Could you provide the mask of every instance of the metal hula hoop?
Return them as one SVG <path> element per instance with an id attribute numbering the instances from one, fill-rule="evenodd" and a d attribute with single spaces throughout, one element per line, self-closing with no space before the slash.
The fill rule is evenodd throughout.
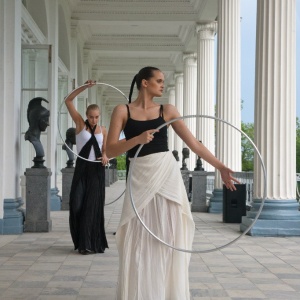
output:
<path id="1" fill-rule="evenodd" d="M 58 132 L 61 139 L 67 148 L 76 156 L 86 161 L 97 163 L 99 163 L 102 161 L 100 160 L 90 160 L 83 157 L 73 151 L 66 143 L 62 135 L 60 125 L 60 117 L 62 108 L 65 103 L 65 101 L 63 101 L 60 106 L 59 110 L 58 111 L 57 120 Z M 96 82 L 95 85 L 101 85 L 108 86 L 116 90 L 121 93 L 124 98 L 129 102 L 129 101 L 126 95 L 119 89 L 112 85 L 105 83 L 100 82 Z M 65 98 L 66 98 L 75 91 L 85 86 L 88 86 L 88 84 L 84 84 L 80 86 L 71 91 Z M 121 195 L 111 202 L 105 204 L 105 206 L 109 205 L 115 202 L 121 198 L 121 197 L 125 192 L 125 190 L 124 190 Z"/>
<path id="2" fill-rule="evenodd" d="M 131 162 L 131 167 L 129 170 L 129 193 L 132 206 L 137 217 L 145 229 L 156 239 L 160 242 L 169 247 L 175 250 L 184 252 L 189 253 L 207 253 L 212 252 L 223 249 L 229 246 L 237 241 L 242 237 L 247 234 L 247 233 L 254 225 L 261 213 L 266 197 L 266 186 L 267 178 L 266 169 L 260 153 L 253 141 L 249 137 L 248 135 L 241 130 L 235 126 L 226 121 L 216 117 L 205 115 L 188 115 L 173 119 L 163 124 L 156 128 L 158 130 L 167 125 L 179 120 L 190 118 L 204 118 L 213 119 L 224 123 L 234 128 L 246 137 L 252 145 L 260 160 L 261 166 L 263 171 L 264 179 L 264 187 L 263 198 L 256 216 L 246 230 L 243 232 L 236 238 L 230 242 L 221 246 L 206 250 L 193 250 L 178 248 L 171 245 L 167 243 L 154 234 L 146 225 L 141 218 L 136 208 L 133 197 L 132 193 L 131 180 L 132 173 L 134 169 L 136 159 L 144 144 L 141 144 Z"/>

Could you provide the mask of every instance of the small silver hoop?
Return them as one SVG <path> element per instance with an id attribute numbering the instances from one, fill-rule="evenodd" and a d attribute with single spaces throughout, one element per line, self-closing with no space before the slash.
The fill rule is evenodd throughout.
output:
<path id="1" fill-rule="evenodd" d="M 60 117 L 62 108 L 65 103 L 65 101 L 63 101 L 60 106 L 59 110 L 58 111 L 58 118 L 57 122 L 58 126 L 58 132 L 63 142 L 68 149 L 76 156 L 86 161 L 98 163 L 101 163 L 101 160 L 90 160 L 83 157 L 73 151 L 66 143 L 62 135 L 60 128 Z M 112 85 L 105 83 L 100 82 L 96 82 L 95 85 L 102 85 L 110 87 L 116 90 L 121 93 L 122 96 L 129 102 L 129 101 L 126 95 L 119 89 Z M 109 203 L 107 203 L 103 206 L 107 206 L 114 203 L 115 202 L 120 199 L 125 192 L 125 189 L 121 194 L 121 195 L 111 202 Z M 71 91 L 66 97 L 66 98 L 75 91 L 85 86 L 88 86 L 88 84 L 84 84 L 80 86 Z"/>
<path id="2" fill-rule="evenodd" d="M 73 151 L 66 143 L 62 135 L 60 128 L 60 117 L 62 108 L 65 103 L 65 101 L 63 101 L 60 106 L 59 110 L 58 111 L 58 123 L 57 121 L 58 127 L 58 132 L 63 142 L 68 149 L 76 156 L 86 161 L 97 163 L 101 163 L 101 160 L 90 160 L 83 157 Z M 126 95 L 120 90 L 114 86 L 109 84 L 100 82 L 96 82 L 95 85 L 101 85 L 108 86 L 116 90 L 121 93 L 124 98 L 129 102 L 129 101 Z M 88 86 L 88 84 L 84 84 L 76 88 L 67 95 L 66 98 L 71 94 L 77 90 L 85 86 Z"/>

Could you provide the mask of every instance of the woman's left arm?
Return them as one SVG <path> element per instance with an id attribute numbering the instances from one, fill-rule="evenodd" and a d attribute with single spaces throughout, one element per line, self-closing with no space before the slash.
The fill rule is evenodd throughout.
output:
<path id="1" fill-rule="evenodd" d="M 104 166 L 108 164 L 109 160 L 109 159 L 106 155 L 106 147 L 107 135 L 107 131 L 105 127 L 103 125 L 102 127 L 103 139 L 102 152 L 101 150 L 102 154 L 102 163 Z"/>
<path id="2" fill-rule="evenodd" d="M 227 188 L 231 190 L 235 190 L 236 189 L 233 182 L 239 183 L 240 182 L 231 175 L 235 172 L 225 166 L 220 160 L 219 160 L 201 143 L 197 140 L 187 127 L 182 119 L 176 121 L 170 124 L 174 130 L 192 151 L 209 163 L 214 167 L 219 170 L 222 179 Z M 165 105 L 164 112 L 166 122 L 167 121 L 180 117 L 178 110 L 172 105 Z"/>

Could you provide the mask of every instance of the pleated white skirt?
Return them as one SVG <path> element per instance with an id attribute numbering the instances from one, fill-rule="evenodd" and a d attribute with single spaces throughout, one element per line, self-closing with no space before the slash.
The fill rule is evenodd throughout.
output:
<path id="1" fill-rule="evenodd" d="M 131 205 L 129 193 L 126 191 L 121 221 L 116 236 L 119 255 L 119 273 L 117 293 L 117 300 L 186 300 L 190 299 L 188 275 L 188 269 L 190 258 L 190 254 L 172 249 L 157 240 L 149 234 L 132 211 L 131 206 L 131 213 L 127 202 Z M 142 167 L 146 174 L 148 161 L 154 166 L 154 174 L 150 175 L 142 175 L 147 177 L 148 181 L 144 181 L 138 171 L 132 177 L 139 176 L 138 181 L 133 180 L 134 197 L 136 201 L 139 214 L 148 228 L 161 239 L 169 244 L 179 248 L 191 249 L 194 232 L 194 224 L 190 211 L 188 201 L 179 168 L 172 154 L 159 154 L 148 155 L 146 159 L 139 158 L 137 169 Z M 162 159 L 170 161 L 166 166 L 161 166 L 163 173 L 158 172 L 157 163 Z M 170 173 L 166 178 L 156 178 L 160 175 L 166 176 L 166 167 Z M 146 187 L 147 192 L 142 201 L 138 195 L 142 195 Z M 139 182 L 145 182 L 144 187 L 134 185 Z M 156 189 L 152 189 L 155 182 L 157 182 Z M 151 187 L 147 186 L 150 182 Z"/>

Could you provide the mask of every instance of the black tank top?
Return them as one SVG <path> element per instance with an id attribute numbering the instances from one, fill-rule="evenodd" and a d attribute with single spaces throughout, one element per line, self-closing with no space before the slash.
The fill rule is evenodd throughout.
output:
<path id="1" fill-rule="evenodd" d="M 127 140 L 139 135 L 143 132 L 151 129 L 155 129 L 166 122 L 163 117 L 163 105 L 160 106 L 160 110 L 159 117 L 155 119 L 143 121 L 135 120 L 130 117 L 130 113 L 129 106 L 126 104 L 128 113 L 128 119 L 124 128 L 124 133 Z M 168 143 L 167 126 L 163 126 L 158 132 L 154 133 L 154 139 L 149 143 L 144 145 L 138 155 L 139 157 L 155 153 L 168 151 Z M 136 152 L 140 145 L 138 145 L 131 149 L 127 152 L 127 156 L 130 158 L 134 157 Z"/>

